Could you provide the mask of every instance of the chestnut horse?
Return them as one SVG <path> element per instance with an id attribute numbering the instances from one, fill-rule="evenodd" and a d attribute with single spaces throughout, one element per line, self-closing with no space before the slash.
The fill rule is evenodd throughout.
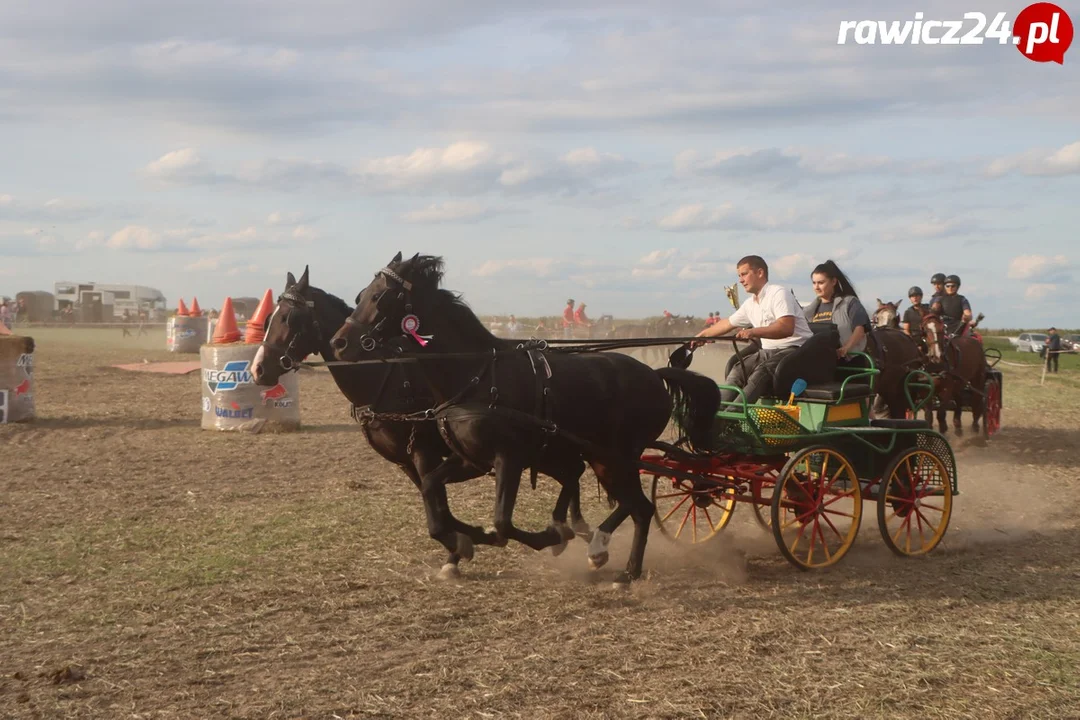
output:
<path id="1" fill-rule="evenodd" d="M 875 328 L 899 328 L 899 307 L 903 301 L 883 303 L 880 298 L 877 298 L 878 306 L 872 317 L 872 323 Z"/>
<path id="2" fill-rule="evenodd" d="M 973 336 L 960 334 L 951 337 L 947 335 L 944 321 L 938 314 L 925 313 L 922 320 L 922 327 L 926 341 L 928 361 L 928 371 L 934 374 L 935 393 L 939 400 L 937 415 L 939 430 L 943 435 L 947 431 L 946 410 L 951 403 L 954 407 L 954 429 L 958 436 L 963 434 L 962 423 L 963 392 L 970 387 L 973 418 L 973 429 L 977 432 L 985 407 L 983 394 L 986 382 L 987 366 L 982 344 Z"/>

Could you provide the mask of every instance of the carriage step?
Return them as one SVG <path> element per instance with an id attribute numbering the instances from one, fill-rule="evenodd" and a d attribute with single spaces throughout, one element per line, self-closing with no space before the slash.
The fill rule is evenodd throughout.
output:
<path id="1" fill-rule="evenodd" d="M 930 429 L 931 425 L 927 421 L 920 419 L 891 419 L 885 418 L 883 419 L 874 419 L 870 421 L 870 426 L 875 427 L 894 429 Z"/>

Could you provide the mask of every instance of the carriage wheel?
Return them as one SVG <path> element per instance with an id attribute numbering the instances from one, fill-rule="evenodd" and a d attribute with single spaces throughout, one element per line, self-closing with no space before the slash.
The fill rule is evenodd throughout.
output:
<path id="1" fill-rule="evenodd" d="M 764 480 L 755 480 L 751 482 L 751 491 L 754 502 L 752 503 L 755 518 L 760 526 L 766 531 L 771 533 L 772 529 L 771 508 L 771 500 L 776 491 L 778 474 L 772 470 L 770 479 Z"/>
<path id="2" fill-rule="evenodd" d="M 772 498 L 771 518 L 773 535 L 783 555 L 799 569 L 806 570 L 828 567 L 839 561 L 853 545 L 861 523 L 862 491 L 859 480 L 850 462 L 837 450 L 822 445 L 799 450 L 785 465 Z"/>
<path id="3" fill-rule="evenodd" d="M 948 471 L 940 458 L 927 450 L 917 449 L 900 454 L 889 463 L 882 476 L 885 492 L 879 492 L 877 511 L 879 528 L 883 539 L 892 551 L 901 556 L 914 556 L 926 554 L 933 550 L 945 535 L 951 516 L 953 492 Z"/>
<path id="4" fill-rule="evenodd" d="M 984 408 L 982 428 L 984 437 L 988 438 L 993 435 L 1000 429 L 1001 421 L 1001 395 L 999 383 L 994 379 L 988 379 L 984 387 Z"/>
<path id="5" fill-rule="evenodd" d="M 653 475 L 652 498 L 656 523 L 662 534 L 670 540 L 693 544 L 701 543 L 711 539 L 727 526 L 734 512 L 736 502 L 734 488 L 721 489 L 711 485 L 699 484 L 696 489 L 693 482 L 684 479 L 664 477 Z"/>

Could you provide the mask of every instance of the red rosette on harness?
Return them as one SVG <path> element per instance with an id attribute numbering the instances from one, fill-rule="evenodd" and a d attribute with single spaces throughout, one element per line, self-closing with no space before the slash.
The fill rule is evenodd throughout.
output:
<path id="1" fill-rule="evenodd" d="M 423 336 L 418 333 L 420 322 L 418 317 L 414 314 L 408 314 L 402 318 L 401 327 L 403 332 L 413 337 L 420 346 L 426 346 L 427 342 L 434 336 Z"/>

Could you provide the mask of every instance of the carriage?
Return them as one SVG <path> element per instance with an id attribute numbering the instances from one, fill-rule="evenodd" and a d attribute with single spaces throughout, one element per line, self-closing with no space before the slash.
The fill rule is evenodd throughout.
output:
<path id="1" fill-rule="evenodd" d="M 812 570 L 836 564 L 853 545 L 861 525 L 865 502 L 873 503 L 882 540 L 898 556 L 917 556 L 929 553 L 940 543 L 949 525 L 953 498 L 958 494 L 956 464 L 949 442 L 925 421 L 912 419 L 871 419 L 870 410 L 879 371 L 870 355 L 856 352 L 857 363 L 838 367 L 835 354 L 838 341 L 834 333 L 820 332 L 778 366 L 773 396 L 748 404 L 738 387 L 739 399 L 718 412 L 709 448 L 691 447 L 685 437 L 673 443 L 653 443 L 656 451 L 643 454 L 638 472 L 650 483 L 656 525 L 667 538 L 696 544 L 716 537 L 728 525 L 738 504 L 750 504 L 758 523 L 772 534 L 786 560 L 802 570 Z M 739 362 L 738 353 L 728 363 Z"/>

